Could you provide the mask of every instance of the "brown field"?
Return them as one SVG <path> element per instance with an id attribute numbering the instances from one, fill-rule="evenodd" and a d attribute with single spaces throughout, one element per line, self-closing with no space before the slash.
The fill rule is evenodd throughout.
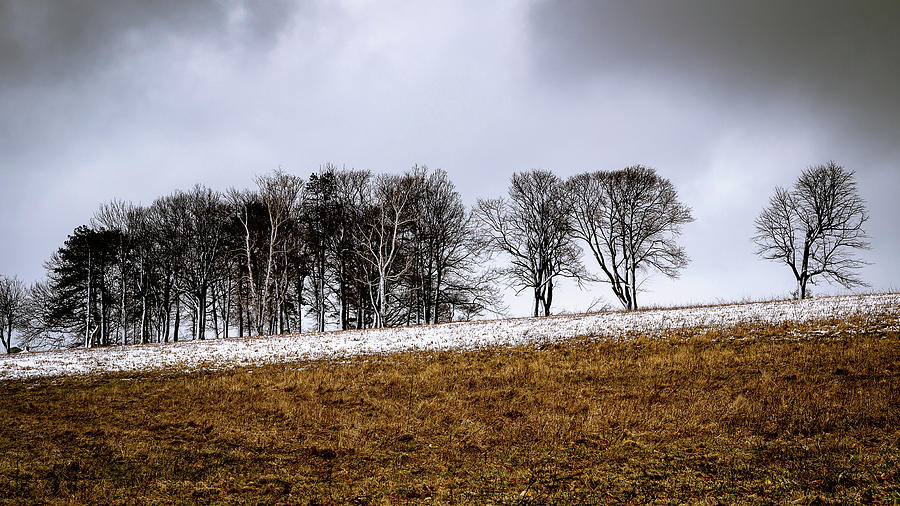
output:
<path id="1" fill-rule="evenodd" d="M 340 363 L 323 361 L 190 374 L 145 374 L 0 382 L 0 502 L 183 503 L 660 503 L 899 503 L 900 497 L 900 343 L 895 316 L 874 324 L 868 320 L 714 330 L 690 330 L 618 344 L 585 340 L 544 347 L 497 348 L 475 352 L 439 352 L 359 358 Z"/>

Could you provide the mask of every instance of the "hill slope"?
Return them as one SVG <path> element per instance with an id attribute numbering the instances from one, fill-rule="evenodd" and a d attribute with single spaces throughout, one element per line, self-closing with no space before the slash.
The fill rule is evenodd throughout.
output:
<path id="1" fill-rule="evenodd" d="M 291 362 L 421 350 L 472 350 L 491 346 L 548 343 L 583 337 L 607 340 L 626 340 L 638 335 L 658 335 L 671 330 L 705 328 L 728 328 L 740 325 L 799 323 L 827 320 L 840 320 L 852 317 L 873 318 L 885 315 L 900 316 L 900 293 L 819 298 L 800 301 L 782 301 L 639 311 L 465 322 L 429 326 L 308 333 L 250 338 L 239 338 L 92 349 L 84 349 L 20 354 L 0 357 L 0 380 L 116 372 L 135 372 L 159 370 L 189 371 Z"/>
<path id="2" fill-rule="evenodd" d="M 900 500 L 900 337 L 897 312 L 889 315 L 859 314 L 804 323 L 742 324 L 725 328 L 676 328 L 621 342 L 616 339 L 574 339 L 548 345 L 499 346 L 480 349 L 400 353 L 185 373 L 162 370 L 123 375 L 86 375 L 0 382 L 0 420 L 7 422 L 0 443 L 0 503 L 205 504 L 648 504 L 897 504 Z M 793 309 L 809 312 L 806 302 Z M 530 322 L 566 321 L 568 317 Z"/>

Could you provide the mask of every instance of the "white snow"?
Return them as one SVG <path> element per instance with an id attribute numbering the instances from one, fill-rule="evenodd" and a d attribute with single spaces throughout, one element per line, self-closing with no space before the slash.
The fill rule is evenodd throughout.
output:
<path id="1" fill-rule="evenodd" d="M 782 301 L 677 309 L 659 309 L 635 312 L 619 312 L 453 323 L 429 326 L 341 331 L 247 338 L 235 338 L 162 344 L 139 345 L 17 354 L 0 357 L 0 380 L 113 372 L 135 372 L 151 370 L 189 371 L 307 360 L 343 358 L 354 356 L 421 350 L 474 349 L 489 346 L 545 343 L 580 337 L 622 341 L 637 333 L 650 333 L 673 329 L 701 327 L 730 327 L 738 324 L 804 322 L 827 319 L 840 319 L 853 315 L 900 315 L 900 294 L 880 294 L 821 298 L 802 301 Z"/>

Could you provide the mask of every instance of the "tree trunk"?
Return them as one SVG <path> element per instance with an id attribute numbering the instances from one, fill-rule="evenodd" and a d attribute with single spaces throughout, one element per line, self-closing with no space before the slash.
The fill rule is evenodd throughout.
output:
<path id="1" fill-rule="evenodd" d="M 244 310 L 243 305 L 239 300 L 238 305 L 238 315 L 239 333 L 238 337 L 243 337 L 244 333 Z"/>
<path id="2" fill-rule="evenodd" d="M 105 273 L 101 268 L 100 277 L 100 288 L 99 292 L 100 314 L 100 329 L 99 342 L 101 346 L 107 344 L 107 328 L 106 324 L 107 322 L 104 293 L 105 285 L 104 281 Z"/>
<path id="3" fill-rule="evenodd" d="M 120 303 L 121 318 L 122 338 L 122 344 L 127 346 L 127 323 L 126 300 L 126 290 L 125 267 L 125 263 L 123 258 L 120 266 L 121 272 L 121 283 L 120 288 L 121 292 Z"/>
<path id="4" fill-rule="evenodd" d="M 345 282 L 342 278 L 339 281 L 339 292 L 338 296 L 339 300 L 340 328 L 342 330 L 346 330 L 348 327 L 348 314 L 346 300 L 346 289 Z"/>
<path id="5" fill-rule="evenodd" d="M 553 295 L 553 282 L 551 277 L 547 283 L 547 288 L 545 298 L 545 312 L 544 316 L 549 316 L 551 313 L 551 307 Z"/>
<path id="6" fill-rule="evenodd" d="M 363 329 L 363 302 L 362 291 L 361 287 L 358 287 L 357 299 L 356 318 L 356 329 Z"/>
<path id="7" fill-rule="evenodd" d="M 632 288 L 631 297 L 631 309 L 638 309 L 637 296 L 636 269 L 633 266 L 631 277 L 631 290 Z"/>
<path id="8" fill-rule="evenodd" d="M 197 330 L 197 339 L 203 340 L 205 339 L 206 321 L 206 290 L 204 287 L 201 291 L 197 306 L 198 319 Z"/>
<path id="9" fill-rule="evenodd" d="M 223 315 L 224 325 L 224 337 L 227 338 L 229 337 L 229 333 L 230 321 L 232 305 L 232 281 L 230 277 L 225 288 L 224 299 L 224 311 Z"/>
<path id="10" fill-rule="evenodd" d="M 85 304 L 85 348 L 91 348 L 90 337 L 90 325 L 91 321 L 90 314 L 91 287 L 92 283 L 91 268 L 91 253 L 89 249 L 88 254 L 88 260 L 87 293 Z"/>
<path id="11" fill-rule="evenodd" d="M 147 299 L 146 294 L 142 294 L 141 299 L 141 305 L 140 332 L 140 341 L 143 345 L 147 342 L 146 331 L 146 327 Z"/>
<path id="12" fill-rule="evenodd" d="M 163 312 L 163 338 L 166 343 L 168 343 L 170 339 L 171 319 L 171 288 L 167 284 L 164 291 L 164 297 L 162 310 Z"/>
<path id="13" fill-rule="evenodd" d="M 195 307 L 191 312 L 191 339 L 196 341 L 197 329 L 197 325 L 198 313 Z"/>
<path id="14" fill-rule="evenodd" d="M 807 232 L 804 244 L 802 263 L 799 281 L 800 283 L 800 292 L 799 296 L 801 300 L 806 298 L 809 265 L 809 261 L 812 239 L 810 239 L 811 233 Z"/>
<path id="15" fill-rule="evenodd" d="M 380 328 L 384 327 L 384 314 L 386 310 L 386 285 L 384 275 L 379 276 L 377 303 L 378 301 L 378 307 L 376 315 L 376 327 Z"/>
<path id="16" fill-rule="evenodd" d="M 438 266 L 436 274 L 436 281 L 433 290 L 433 301 L 431 304 L 431 323 L 440 323 L 439 310 L 441 287 L 443 279 L 443 266 Z"/>
<path id="17" fill-rule="evenodd" d="M 219 292 L 215 284 L 213 286 L 213 294 L 211 303 L 212 307 L 212 312 L 214 328 L 214 336 L 217 340 L 220 337 L 218 312 L 219 307 L 218 300 Z"/>
<path id="18" fill-rule="evenodd" d="M 318 271 L 317 298 L 317 302 L 318 306 L 317 311 L 317 327 L 319 332 L 323 332 L 325 327 L 325 306 L 324 289 L 325 263 L 324 254 L 320 253 L 317 258 L 318 262 Z"/>
<path id="19" fill-rule="evenodd" d="M 178 342 L 179 337 L 180 325 L 180 294 L 176 292 L 175 301 L 175 320 L 173 330 L 173 342 Z"/>

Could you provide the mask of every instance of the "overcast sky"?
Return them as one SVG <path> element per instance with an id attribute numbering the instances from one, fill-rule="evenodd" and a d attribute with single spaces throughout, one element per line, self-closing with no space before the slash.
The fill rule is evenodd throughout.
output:
<path id="1" fill-rule="evenodd" d="M 896 225 L 900 212 L 900 2 L 798 1 L 449 1 L 445 2 L 174 0 L 0 0 L 0 273 L 34 281 L 44 276 L 42 264 L 76 226 L 87 223 L 100 203 L 116 198 L 147 204 L 160 195 L 201 182 L 216 189 L 251 186 L 253 176 L 281 167 L 304 176 L 325 162 L 377 171 L 399 172 L 419 163 L 448 171 L 467 203 L 504 194 L 512 172 L 540 167 L 562 175 L 645 163 L 672 180 L 697 220 L 681 236 L 692 262 L 678 281 L 653 278 L 643 302 L 665 304 L 786 296 L 794 287 L 788 268 L 756 258 L 751 240 L 753 221 L 776 185 L 789 186 L 806 166 L 833 160 L 856 172 L 861 194 L 869 202 L 871 246 L 863 276 L 876 291 L 900 288 L 900 239 Z M 581 293 L 569 285 L 558 294 L 560 309 L 583 310 L 596 298 L 613 301 L 602 284 Z M 838 287 L 818 286 L 815 293 L 842 293 Z"/>

